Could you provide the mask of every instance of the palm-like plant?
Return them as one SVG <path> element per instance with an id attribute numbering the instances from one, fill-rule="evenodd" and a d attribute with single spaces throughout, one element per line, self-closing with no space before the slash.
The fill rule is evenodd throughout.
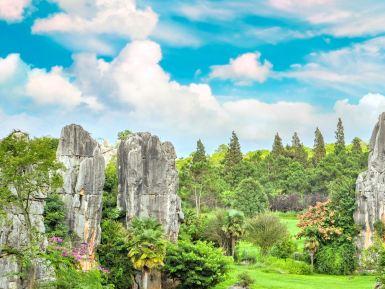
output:
<path id="1" fill-rule="evenodd" d="M 236 242 L 244 235 L 245 231 L 245 217 L 243 213 L 239 211 L 235 210 L 230 210 L 226 213 L 225 218 L 225 222 L 222 228 L 223 231 L 226 235 L 229 240 L 230 251 L 230 255 L 234 257 L 235 251 Z"/>
<path id="2" fill-rule="evenodd" d="M 148 285 L 148 276 L 151 270 L 162 267 L 166 252 L 166 240 L 164 236 L 164 232 L 162 227 L 155 219 L 142 219 L 134 218 L 131 224 L 130 233 L 130 249 L 128 255 L 132 263 L 134 268 L 142 272 L 142 288 L 147 289 Z"/>

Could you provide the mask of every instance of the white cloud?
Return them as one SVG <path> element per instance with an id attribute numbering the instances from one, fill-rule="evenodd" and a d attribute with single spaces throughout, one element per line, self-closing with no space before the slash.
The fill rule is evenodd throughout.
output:
<path id="1" fill-rule="evenodd" d="M 27 97 L 32 99 L 38 104 L 49 105 L 55 104 L 70 108 L 83 104 L 94 110 L 101 110 L 102 106 L 95 97 L 85 95 L 70 81 L 70 77 L 65 74 L 62 67 L 53 67 L 49 72 L 44 69 L 32 68 L 23 62 L 18 54 L 11 54 L 4 58 L 0 58 L 0 73 L 1 95 L 10 95 L 20 97 Z"/>
<path id="2" fill-rule="evenodd" d="M 352 46 L 328 52 L 312 53 L 307 58 L 307 63 L 303 65 L 293 65 L 291 70 L 280 74 L 281 76 L 295 78 L 299 81 L 308 82 L 314 84 L 318 84 L 324 87 L 334 88 L 343 92 L 355 95 L 361 95 L 369 91 L 381 91 L 385 90 L 385 76 L 383 72 L 385 69 L 385 37 L 378 37 Z"/>
<path id="3" fill-rule="evenodd" d="M 22 20 L 25 9 L 30 5 L 31 1 L 32 0 L 1 0 L 0 3 L 0 20 L 3 19 L 6 21 L 11 22 L 20 21 Z"/>
<path id="4" fill-rule="evenodd" d="M 219 97 L 213 94 L 209 85 L 196 83 L 184 85 L 172 80 L 169 74 L 163 70 L 160 64 L 162 53 L 159 45 L 151 41 L 135 41 L 127 45 L 110 63 L 91 54 L 79 54 L 74 57 L 74 66 L 68 71 L 56 66 L 48 71 L 29 67 L 15 56 L 10 56 L 7 62 L 11 68 L 4 68 L 5 59 L 0 59 L 0 70 L 5 71 L 20 71 L 12 68 L 17 62 L 27 67 L 25 81 L 19 86 L 24 87 L 24 94 L 31 98 L 43 108 L 35 117 L 24 114 L 12 114 L 0 113 L 0 133 L 3 135 L 13 127 L 29 130 L 35 134 L 59 133 L 61 125 L 70 122 L 78 122 L 97 136 L 113 138 L 117 131 L 127 128 L 137 131 L 141 130 L 150 131 L 174 142 L 179 152 L 187 153 L 192 151 L 196 138 L 203 138 L 211 151 L 218 144 L 227 142 L 232 129 L 237 132 L 245 150 L 270 147 L 276 131 L 288 142 L 294 131 L 298 132 L 305 143 L 311 146 L 315 127 L 320 126 L 328 142 L 333 141 L 336 122 L 339 116 L 343 118 L 348 140 L 356 136 L 367 139 L 379 113 L 385 110 L 385 96 L 378 94 L 366 94 L 356 104 L 345 100 L 337 101 L 331 110 L 326 111 L 311 103 L 282 101 L 269 103 L 256 99 L 235 99 L 231 101 L 220 101 Z M 99 113 L 91 113 L 98 99 L 104 99 L 109 106 Z M 61 108 L 82 106 L 87 109 L 81 115 L 74 110 Z M 13 74 L 8 72 L 5 83 L 12 82 Z M 44 105 L 50 105 L 49 109 L 44 109 Z"/>
<path id="5" fill-rule="evenodd" d="M 134 129 L 150 130 L 163 134 L 169 139 L 173 140 L 181 138 L 183 144 L 190 143 L 189 150 L 193 147 L 194 139 L 200 137 L 207 139 L 216 144 L 226 141 L 231 130 L 236 130 L 243 142 L 259 147 L 269 147 L 275 132 L 278 131 L 288 141 L 296 130 L 307 144 L 312 144 L 314 128 L 320 126 L 329 140 L 333 140 L 336 122 L 339 115 L 344 118 L 347 136 L 352 137 L 358 135 L 364 138 L 370 135 L 371 128 L 378 114 L 385 110 L 385 97 L 379 94 L 375 95 L 370 94 L 363 97 L 358 104 L 352 104 L 345 100 L 336 102 L 335 107 L 329 112 L 309 103 L 281 101 L 269 103 L 254 99 L 242 99 L 222 102 L 212 92 L 210 86 L 203 84 L 195 84 L 183 85 L 172 80 L 159 64 L 162 54 L 159 45 L 151 41 L 136 41 L 126 46 L 117 57 L 110 62 L 106 62 L 89 54 L 78 55 L 75 59 L 74 73 L 76 77 L 78 87 L 86 94 L 94 95 L 98 93 L 110 96 L 109 101 L 113 107 L 105 115 L 114 122 L 124 122 Z"/>
<path id="6" fill-rule="evenodd" d="M 66 42 L 72 37 L 83 42 L 83 48 L 90 44 L 90 50 L 95 51 L 96 43 L 105 42 L 104 37 L 108 35 L 125 39 L 146 39 L 153 31 L 157 22 L 157 15 L 148 7 L 142 10 L 136 8 L 136 0 L 99 0 L 95 1 L 83 0 L 79 1 L 65 0 L 55 0 L 64 11 L 42 19 L 37 19 L 32 28 L 32 32 L 38 34 L 47 34 Z M 102 47 L 102 52 L 107 51 L 106 47 Z M 77 42 L 73 40 L 73 45 Z"/>
<path id="7" fill-rule="evenodd" d="M 211 66 L 210 78 L 214 79 L 215 78 L 226 80 L 231 80 L 235 81 L 239 85 L 245 85 L 250 84 L 253 82 L 257 82 L 261 83 L 265 82 L 271 71 L 272 65 L 269 61 L 265 60 L 262 63 L 261 59 L 260 61 L 261 55 L 258 51 L 254 53 L 246 53 L 241 55 L 234 59 L 230 59 L 229 64 L 223 65 L 219 65 Z"/>

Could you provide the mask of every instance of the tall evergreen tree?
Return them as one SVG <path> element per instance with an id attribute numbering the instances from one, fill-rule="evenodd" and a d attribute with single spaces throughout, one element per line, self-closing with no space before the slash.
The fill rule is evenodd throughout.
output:
<path id="1" fill-rule="evenodd" d="M 341 118 L 338 119 L 337 129 L 335 133 L 336 138 L 335 149 L 335 153 L 338 154 L 339 154 L 345 150 L 345 142 L 344 129 L 343 124 Z"/>
<path id="2" fill-rule="evenodd" d="M 235 132 L 233 130 L 231 139 L 229 144 L 228 149 L 224 158 L 224 174 L 227 181 L 232 187 L 236 186 L 239 180 L 239 173 L 240 165 L 242 162 L 243 156 L 242 154 L 240 145 L 239 140 Z"/>
<path id="3" fill-rule="evenodd" d="M 239 164 L 242 160 L 243 157 L 242 154 L 240 145 L 239 140 L 235 132 L 233 130 L 232 135 L 232 137 L 231 137 L 227 152 L 224 159 L 225 167 L 230 168 L 234 167 Z"/>
<path id="4" fill-rule="evenodd" d="M 295 148 L 299 148 L 303 145 L 302 144 L 297 133 L 298 132 L 295 132 L 292 138 L 292 147 Z"/>
<path id="5" fill-rule="evenodd" d="M 355 137 L 352 142 L 352 153 L 355 154 L 361 154 L 362 152 L 361 140 L 357 137 Z"/>
<path id="6" fill-rule="evenodd" d="M 195 163 L 202 162 L 206 162 L 207 160 L 205 149 L 203 142 L 199 139 L 197 142 L 197 146 L 196 150 L 193 154 L 192 162 Z"/>
<path id="7" fill-rule="evenodd" d="M 284 153 L 284 148 L 282 142 L 282 140 L 278 133 L 276 133 L 273 144 L 272 151 L 272 155 L 276 156 L 283 155 Z"/>
<path id="8" fill-rule="evenodd" d="M 297 133 L 295 132 L 292 138 L 292 143 L 291 147 L 287 147 L 286 152 L 287 150 L 287 156 L 288 156 L 296 161 L 297 161 L 303 164 L 304 165 L 306 165 L 307 159 L 307 153 L 305 149 L 305 148 L 301 142 L 299 137 Z"/>
<path id="9" fill-rule="evenodd" d="M 326 155 L 326 151 L 324 139 L 322 134 L 318 127 L 317 126 L 315 133 L 314 145 L 313 150 L 314 153 L 313 158 L 313 162 L 314 164 L 318 164 L 325 156 Z"/>

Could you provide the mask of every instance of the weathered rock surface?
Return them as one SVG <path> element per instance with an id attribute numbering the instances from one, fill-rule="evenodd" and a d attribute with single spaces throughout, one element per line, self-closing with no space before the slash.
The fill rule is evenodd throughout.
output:
<path id="1" fill-rule="evenodd" d="M 82 263 L 83 269 L 88 269 L 93 266 L 96 246 L 100 243 L 101 233 L 100 225 L 102 208 L 102 195 L 105 177 L 104 174 L 105 164 L 100 145 L 81 126 L 72 124 L 67 126 L 62 129 L 60 140 L 57 152 L 57 159 L 64 164 L 65 168 L 62 173 L 64 184 L 61 191 L 62 197 L 66 207 L 67 216 L 66 217 L 70 231 L 74 236 L 76 246 L 86 242 L 88 246 L 88 254 L 89 258 Z"/>
<path id="2" fill-rule="evenodd" d="M 374 226 L 376 222 L 380 221 L 385 224 L 385 113 L 382 113 L 373 131 L 370 143 L 370 151 L 368 165 L 368 170 L 359 175 L 356 184 L 356 192 L 357 208 L 354 217 L 356 222 L 360 227 L 360 233 L 357 239 L 357 244 L 360 249 L 367 248 L 373 243 L 374 232 L 375 232 Z"/>
<path id="3" fill-rule="evenodd" d="M 42 260 L 31 260 L 36 272 L 22 279 L 20 275 L 21 271 L 20 261 L 15 254 L 9 252 L 22 251 L 30 245 L 30 231 L 27 225 L 26 219 L 21 209 L 11 204 L 6 210 L 5 216 L 0 216 L 0 289 L 21 289 L 26 288 L 26 281 L 34 279 L 40 284 L 52 280 L 53 275 L 52 272 Z M 34 235 L 39 234 L 41 238 L 40 244 L 43 249 L 46 245 L 47 241 L 43 235 L 45 231 L 44 224 L 43 213 L 45 203 L 43 194 L 36 194 L 30 199 L 29 219 L 34 230 Z"/>
<path id="4" fill-rule="evenodd" d="M 116 158 L 117 154 L 117 150 L 116 146 L 112 145 L 107 141 L 109 140 L 104 140 L 102 144 L 101 145 L 101 152 L 105 160 L 105 165 L 107 166 L 109 162 L 115 158 Z"/>
<path id="5" fill-rule="evenodd" d="M 119 186 L 118 205 L 121 210 L 125 211 L 128 225 L 133 217 L 150 217 L 155 218 L 162 224 L 169 239 L 175 241 L 178 237 L 180 221 L 183 217 L 180 198 L 177 194 L 178 184 L 178 175 L 175 164 L 176 154 L 173 145 L 169 142 L 160 142 L 159 138 L 148 133 L 137 133 L 129 136 L 126 140 L 121 142 L 118 151 L 118 170 Z"/>
<path id="6" fill-rule="evenodd" d="M 178 175 L 175 164 L 176 154 L 173 145 L 169 142 L 162 143 L 157 136 L 154 136 L 149 133 L 137 133 L 131 135 L 125 140 L 120 143 L 118 151 L 118 172 L 119 184 L 118 207 L 125 212 L 127 226 L 134 217 L 151 217 L 157 219 L 163 226 L 167 237 L 172 241 L 176 241 L 178 236 L 180 222 L 183 218 L 183 214 L 181 210 L 181 201 L 177 194 L 178 184 Z M 151 272 L 147 288 L 156 289 L 161 288 L 161 276 L 159 272 Z M 141 278 L 139 274 L 136 278 L 140 282 Z M 139 287 L 134 286 L 134 288 L 140 288 L 140 283 L 138 281 Z"/>

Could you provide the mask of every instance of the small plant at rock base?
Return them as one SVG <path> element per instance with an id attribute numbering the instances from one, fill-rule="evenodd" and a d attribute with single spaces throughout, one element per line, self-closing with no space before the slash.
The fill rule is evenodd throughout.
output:
<path id="1" fill-rule="evenodd" d="M 238 275 L 239 282 L 238 280 L 238 285 L 244 288 L 248 288 L 252 285 L 253 285 L 255 281 L 254 280 L 247 272 L 244 272 Z"/>

